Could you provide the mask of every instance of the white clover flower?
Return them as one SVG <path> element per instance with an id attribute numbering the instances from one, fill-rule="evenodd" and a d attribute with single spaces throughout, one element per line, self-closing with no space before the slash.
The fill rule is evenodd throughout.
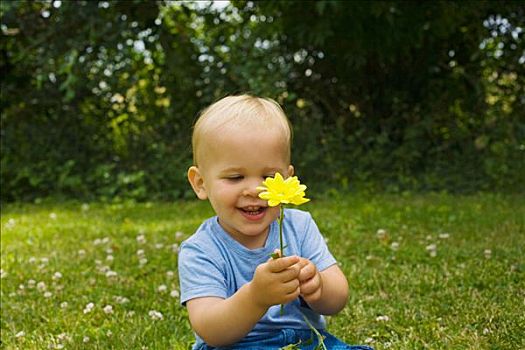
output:
<path id="1" fill-rule="evenodd" d="M 46 257 L 44 257 L 40 259 L 41 263 L 43 264 L 47 264 L 49 261 L 50 260 Z"/>
<path id="2" fill-rule="evenodd" d="M 369 344 L 373 343 L 376 341 L 371 337 L 367 337 L 364 341 L 364 343 Z"/>
<path id="3" fill-rule="evenodd" d="M 68 341 L 72 339 L 68 336 L 68 334 L 66 333 L 62 333 L 58 335 L 57 338 L 58 339 L 62 341 Z"/>
<path id="4" fill-rule="evenodd" d="M 16 220 L 12 218 L 10 218 L 5 225 L 6 230 L 7 229 L 11 229 L 14 228 L 16 224 Z"/>
<path id="5" fill-rule="evenodd" d="M 110 255 L 114 253 L 112 252 L 114 252 L 112 248 L 108 248 L 107 250 L 106 248 L 106 254 Z"/>
<path id="6" fill-rule="evenodd" d="M 129 311 L 128 311 L 126 315 L 131 318 L 132 317 L 135 315 L 135 311 L 131 310 Z"/>
<path id="7" fill-rule="evenodd" d="M 57 343 L 54 347 L 54 349 L 63 349 L 64 347 L 64 345 L 60 343 Z"/>
<path id="8" fill-rule="evenodd" d="M 108 270 L 105 274 L 106 277 L 108 278 L 112 278 L 117 276 L 118 275 L 117 272 L 110 270 Z"/>
<path id="9" fill-rule="evenodd" d="M 20 290 L 24 290 L 25 288 L 24 284 L 19 284 L 19 288 Z"/>
<path id="10" fill-rule="evenodd" d="M 99 270 L 101 273 L 105 273 L 111 270 L 109 266 L 105 265 L 100 267 L 99 266 Z"/>
<path id="11" fill-rule="evenodd" d="M 84 212 L 89 210 L 90 208 L 89 204 L 85 203 L 83 203 L 81 207 L 81 210 L 84 211 Z"/>
<path id="12" fill-rule="evenodd" d="M 382 322 L 386 322 L 390 321 L 390 318 L 388 316 L 384 315 L 379 315 L 381 316 L 376 317 L 376 321 Z"/>
<path id="13" fill-rule="evenodd" d="M 140 257 L 144 256 L 145 253 L 143 249 L 139 249 L 138 251 L 137 249 L 136 255 Z"/>
<path id="14" fill-rule="evenodd" d="M 177 231 L 175 234 L 175 238 L 178 240 L 182 240 L 180 239 L 184 238 L 185 234 L 181 231 Z"/>
<path id="15" fill-rule="evenodd" d="M 384 239 L 386 237 L 387 233 L 388 232 L 384 229 L 378 229 L 376 233 L 377 238 L 382 239 Z"/>
<path id="16" fill-rule="evenodd" d="M 152 320 L 163 320 L 163 314 L 155 310 L 150 310 L 148 314 Z"/>
<path id="17" fill-rule="evenodd" d="M 448 239 L 450 236 L 450 234 L 448 233 L 442 233 L 437 236 L 441 239 Z"/>
<path id="18" fill-rule="evenodd" d="M 52 278 L 52 279 L 56 281 L 57 280 L 61 279 L 63 277 L 61 273 L 59 272 L 55 272 Z"/>
<path id="19" fill-rule="evenodd" d="M 486 259 L 490 259 L 492 255 L 492 253 L 491 249 L 485 249 L 484 251 L 484 255 Z"/>
<path id="20" fill-rule="evenodd" d="M 106 305 L 103 309 L 104 313 L 108 314 L 112 314 L 113 312 L 113 307 L 110 305 Z"/>
<path id="21" fill-rule="evenodd" d="M 437 245 L 435 244 L 431 244 L 427 246 L 426 247 L 425 249 L 430 252 L 438 250 L 437 249 Z"/>
<path id="22" fill-rule="evenodd" d="M 106 258 L 106 260 L 111 262 L 114 261 L 114 257 L 112 255 L 108 255 Z"/>
<path id="23" fill-rule="evenodd" d="M 36 281 L 32 279 L 29 279 L 27 282 L 28 288 L 31 289 L 35 287 L 36 283 Z"/>
<path id="24" fill-rule="evenodd" d="M 109 330 L 106 332 L 106 336 L 108 337 L 111 337 L 113 334 L 111 330 Z"/>
<path id="25" fill-rule="evenodd" d="M 64 309 L 68 307 L 68 302 L 65 301 L 61 303 L 60 306 L 63 310 Z"/>
<path id="26" fill-rule="evenodd" d="M 102 242 L 103 241 L 99 238 L 98 238 L 93 241 L 93 245 L 94 245 L 96 246 L 101 244 Z"/>
<path id="27" fill-rule="evenodd" d="M 16 338 L 20 338 L 25 336 L 25 332 L 24 331 L 20 331 L 16 333 L 15 336 Z"/>
<path id="28" fill-rule="evenodd" d="M 81 256 L 85 256 L 86 252 L 84 249 L 80 249 L 79 251 L 78 249 L 78 255 Z"/>
<path id="29" fill-rule="evenodd" d="M 90 339 L 88 336 L 84 336 L 82 340 L 84 344 L 85 343 L 87 343 L 91 340 Z"/>
<path id="30" fill-rule="evenodd" d="M 164 246 L 164 244 L 160 243 L 156 243 L 155 246 L 156 249 L 162 249 Z"/>
<path id="31" fill-rule="evenodd" d="M 28 260 L 28 262 L 32 264 L 35 263 L 36 263 L 37 259 L 34 257 L 30 257 Z"/>
<path id="32" fill-rule="evenodd" d="M 167 278 L 170 279 L 174 277 L 174 272 L 172 271 L 167 271 L 166 274 Z"/>
<path id="33" fill-rule="evenodd" d="M 399 242 L 392 242 L 391 244 L 391 248 L 393 251 L 397 251 L 399 248 Z"/>
<path id="34" fill-rule="evenodd" d="M 178 290 L 173 290 L 170 292 L 170 296 L 174 298 L 178 298 L 180 294 Z"/>
<path id="35" fill-rule="evenodd" d="M 56 220 L 57 218 L 57 214 L 53 212 L 49 214 L 49 218 L 53 220 Z"/>
<path id="36" fill-rule="evenodd" d="M 0 269 L 0 279 L 2 279 L 6 277 L 7 277 L 8 273 L 7 275 L 7 272 L 2 269 Z"/>
<path id="37" fill-rule="evenodd" d="M 48 291 L 44 292 L 43 296 L 46 298 L 50 298 L 52 297 L 52 293 Z"/>
<path id="38" fill-rule="evenodd" d="M 167 291 L 167 286 L 163 284 L 161 285 L 157 288 L 157 289 L 159 293 L 163 293 Z"/>
<path id="39" fill-rule="evenodd" d="M 102 238 L 101 242 L 104 244 L 106 244 L 110 242 L 110 238 L 109 237 L 106 237 Z"/>
<path id="40" fill-rule="evenodd" d="M 148 259 L 146 258 L 141 258 L 139 261 L 139 265 L 142 266 L 144 266 L 146 263 L 147 265 Z"/>
<path id="41" fill-rule="evenodd" d="M 90 313 L 93 309 L 95 305 L 95 304 L 91 302 L 89 303 L 85 306 L 85 307 L 83 311 L 84 314 Z"/>
<path id="42" fill-rule="evenodd" d="M 37 283 L 37 289 L 41 291 L 43 291 L 47 289 L 47 287 L 45 283 L 46 282 L 41 282 L 43 281 Z"/>
<path id="43" fill-rule="evenodd" d="M 145 234 L 140 234 L 136 236 L 137 243 L 141 244 L 145 244 L 146 243 L 146 239 L 144 235 Z"/>
<path id="44" fill-rule="evenodd" d="M 173 253 L 178 253 L 179 251 L 179 244 L 175 243 L 171 245 L 171 249 Z"/>
<path id="45" fill-rule="evenodd" d="M 125 297 L 119 296 L 114 296 L 113 298 L 115 301 L 116 302 L 120 304 L 124 304 L 129 302 L 129 299 Z"/>

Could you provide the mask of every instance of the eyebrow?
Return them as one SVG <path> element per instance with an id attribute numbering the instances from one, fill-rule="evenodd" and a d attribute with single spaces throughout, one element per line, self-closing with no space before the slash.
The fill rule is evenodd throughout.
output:
<path id="1" fill-rule="evenodd" d="M 242 167 L 232 167 L 228 168 L 221 170 L 221 173 L 238 172 L 244 172 L 246 169 Z M 270 167 L 266 167 L 268 168 L 264 168 L 263 171 L 264 173 L 269 172 L 279 172 L 280 170 L 281 169 Z"/>

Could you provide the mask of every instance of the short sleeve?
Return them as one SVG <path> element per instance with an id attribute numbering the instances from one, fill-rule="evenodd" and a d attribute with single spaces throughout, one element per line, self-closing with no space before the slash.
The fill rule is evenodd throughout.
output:
<path id="1" fill-rule="evenodd" d="M 322 271 L 337 263 L 337 262 L 329 250 L 325 240 L 312 217 L 309 213 L 305 223 L 304 234 L 301 249 L 301 256 L 308 259 L 314 263 L 319 271 Z"/>
<path id="2" fill-rule="evenodd" d="M 212 259 L 213 254 L 207 253 L 205 248 L 190 243 L 181 245 L 178 262 L 178 266 L 181 297 L 180 302 L 184 305 L 189 300 L 200 297 L 214 297 L 227 298 L 227 293 L 226 280 L 223 271 L 218 262 Z"/>

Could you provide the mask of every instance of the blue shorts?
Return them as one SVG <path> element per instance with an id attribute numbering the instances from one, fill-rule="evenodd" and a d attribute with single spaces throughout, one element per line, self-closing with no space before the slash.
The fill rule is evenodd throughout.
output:
<path id="1" fill-rule="evenodd" d="M 314 350 L 318 343 L 317 336 L 311 330 L 299 329 L 283 329 L 273 333 L 258 337 L 254 337 L 249 340 L 240 342 L 232 346 L 215 348 L 204 344 L 194 346 L 193 350 L 234 350 L 238 349 L 261 350 L 267 350 L 271 349 L 276 350 L 291 344 L 297 344 L 300 349 L 305 350 Z M 327 349 L 332 350 L 374 350 L 370 347 L 361 345 L 348 345 L 324 330 L 318 330 L 324 337 L 324 343 Z"/>

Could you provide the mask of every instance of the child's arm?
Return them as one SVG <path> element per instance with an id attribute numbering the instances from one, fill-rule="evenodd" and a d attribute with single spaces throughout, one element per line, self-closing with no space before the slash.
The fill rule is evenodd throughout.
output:
<path id="1" fill-rule="evenodd" d="M 309 259 L 301 258 L 301 263 L 302 268 L 299 276 L 301 295 L 311 308 L 319 314 L 328 315 L 336 314 L 344 308 L 346 304 L 348 296 L 348 283 L 346 277 L 337 265 L 333 265 L 324 270 L 319 272 L 314 264 Z"/>
<path id="2" fill-rule="evenodd" d="M 192 299 L 187 302 L 187 307 L 191 324 L 195 331 L 208 345 L 216 347 L 232 344 L 240 340 L 249 332 L 272 305 L 283 304 L 290 302 L 299 296 L 299 282 L 298 278 L 301 268 L 299 256 L 291 256 L 279 259 L 272 259 L 258 266 L 251 282 L 246 284 L 230 297 L 226 299 L 214 297 L 205 297 Z"/>

